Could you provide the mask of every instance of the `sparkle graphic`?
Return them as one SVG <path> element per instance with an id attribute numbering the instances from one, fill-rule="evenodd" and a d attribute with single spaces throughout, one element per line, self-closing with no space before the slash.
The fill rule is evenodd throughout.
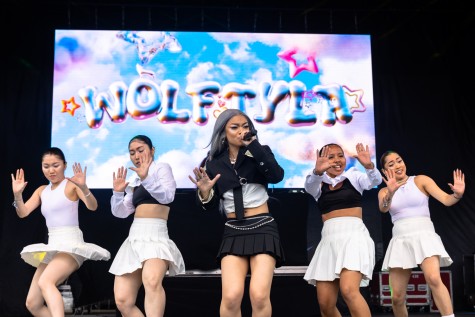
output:
<path id="1" fill-rule="evenodd" d="M 74 96 L 67 100 L 61 100 L 62 106 L 61 112 L 66 112 L 70 114 L 72 116 L 74 116 L 76 110 L 81 107 L 80 105 L 75 102 Z M 69 103 L 70 104 L 72 105 L 72 108 L 68 108 Z"/>
<path id="2" fill-rule="evenodd" d="M 318 68 L 315 59 L 314 55 L 307 55 L 307 59 L 308 63 L 297 66 L 297 61 L 293 56 L 298 52 L 295 48 L 290 50 L 284 51 L 277 54 L 277 56 L 289 63 L 289 74 L 292 79 L 301 72 L 305 70 L 310 71 L 308 72 L 318 73 Z"/>
<path id="3" fill-rule="evenodd" d="M 344 93 L 349 97 L 347 98 L 353 97 L 356 105 L 350 106 L 351 113 L 360 112 L 364 112 L 366 109 L 366 107 L 362 101 L 363 96 L 364 92 L 362 89 L 352 90 L 350 89 L 346 86 L 342 86 Z"/>

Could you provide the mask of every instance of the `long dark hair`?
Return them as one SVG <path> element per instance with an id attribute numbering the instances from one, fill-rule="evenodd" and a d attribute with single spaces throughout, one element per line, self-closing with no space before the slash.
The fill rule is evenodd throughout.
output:
<path id="1" fill-rule="evenodd" d="M 218 117 L 216 121 L 214 126 L 210 143 L 207 145 L 211 147 L 210 148 L 207 159 L 211 160 L 216 157 L 224 151 L 228 149 L 228 144 L 226 138 L 226 134 L 225 129 L 226 125 L 230 119 L 236 116 L 240 115 L 245 117 L 248 123 L 250 130 L 254 130 L 255 129 L 252 121 L 249 116 L 240 110 L 236 109 L 227 109 L 222 112 Z"/>

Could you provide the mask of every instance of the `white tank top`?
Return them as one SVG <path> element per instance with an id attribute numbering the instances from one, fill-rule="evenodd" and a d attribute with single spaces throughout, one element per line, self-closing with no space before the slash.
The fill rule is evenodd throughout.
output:
<path id="1" fill-rule="evenodd" d="M 251 208 L 258 207 L 265 203 L 269 198 L 266 188 L 262 184 L 250 183 L 242 186 L 244 208 Z M 235 212 L 233 190 L 231 189 L 224 193 L 223 198 L 223 206 L 226 214 L 230 213 Z"/>
<path id="2" fill-rule="evenodd" d="M 66 226 L 79 226 L 78 213 L 78 208 L 79 200 L 75 201 L 69 200 L 65 195 L 65 188 L 68 181 L 69 180 L 65 179 L 53 190 L 51 188 L 52 184 L 51 183 L 45 187 L 41 194 L 41 211 L 46 220 L 47 227 L 50 228 Z"/>
<path id="3" fill-rule="evenodd" d="M 414 217 L 430 217 L 429 205 L 428 204 L 429 197 L 419 190 L 414 181 L 415 176 L 410 176 L 407 181 L 405 185 L 401 186 L 395 193 L 392 200 L 389 212 L 390 212 L 392 221 L 393 223 L 398 220 L 403 218 Z"/>

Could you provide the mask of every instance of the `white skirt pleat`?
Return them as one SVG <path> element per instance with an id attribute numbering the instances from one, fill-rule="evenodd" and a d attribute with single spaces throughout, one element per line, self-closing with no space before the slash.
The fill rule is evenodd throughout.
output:
<path id="1" fill-rule="evenodd" d="M 424 259 L 433 256 L 439 256 L 440 262 L 440 267 L 450 266 L 453 262 L 445 249 L 440 237 L 435 231 L 434 226 L 430 218 L 426 217 L 410 217 L 397 220 L 394 224 L 392 231 L 393 235 L 386 251 L 382 266 L 382 271 L 387 271 L 391 268 L 401 268 L 405 269 L 414 268 L 421 264 Z"/>
<path id="2" fill-rule="evenodd" d="M 304 279 L 310 284 L 315 285 L 317 281 L 332 281 L 339 278 L 342 270 L 344 269 L 361 272 L 363 276 L 360 286 L 368 286 L 369 282 L 372 278 L 373 271 L 375 263 L 375 248 L 374 243 L 366 227 L 361 219 L 357 217 L 337 217 L 325 221 L 322 230 L 321 240 L 318 245 L 304 276 Z"/>
<path id="3" fill-rule="evenodd" d="M 96 244 L 84 242 L 82 232 L 78 226 L 72 226 L 70 227 L 64 227 L 48 228 L 48 244 L 40 243 L 29 245 L 23 248 L 20 254 L 22 259 L 27 263 L 35 267 L 38 267 L 40 263 L 49 263 L 58 252 L 70 253 L 77 261 L 80 266 L 84 260 L 110 260 L 110 252 Z"/>
<path id="4" fill-rule="evenodd" d="M 129 231 L 129 235 L 119 249 L 109 270 L 109 272 L 115 275 L 121 275 L 134 272 L 138 269 L 141 269 L 145 260 L 158 258 L 169 262 L 168 271 L 168 275 L 172 276 L 185 273 L 185 264 L 181 253 L 174 242 L 169 238 L 167 225 L 167 221 L 159 218 L 135 218 Z"/>

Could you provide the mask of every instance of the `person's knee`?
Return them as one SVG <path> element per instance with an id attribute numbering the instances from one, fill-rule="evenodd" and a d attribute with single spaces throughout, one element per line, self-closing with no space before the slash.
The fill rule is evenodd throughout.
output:
<path id="1" fill-rule="evenodd" d="M 331 316 L 334 310 L 335 308 L 336 310 L 336 302 L 332 299 L 328 298 L 320 298 L 322 297 L 318 298 L 318 302 L 320 310 L 323 316 L 327 316 L 329 315 Z"/>
<path id="2" fill-rule="evenodd" d="M 162 289 L 162 279 L 157 277 L 152 277 L 154 278 L 148 277 L 150 278 L 143 279 L 143 285 L 145 289 L 146 292 L 158 291 L 158 290 Z"/>
<path id="3" fill-rule="evenodd" d="M 243 292 L 237 291 L 239 290 L 235 290 L 233 291 L 227 291 L 223 292 L 222 297 L 222 305 L 227 308 L 225 309 L 233 310 L 238 309 L 241 305 L 242 300 L 243 296 Z"/>
<path id="4" fill-rule="evenodd" d="M 27 297 L 25 304 L 27 309 L 32 315 L 36 315 L 36 312 L 44 305 L 38 299 Z"/>
<path id="5" fill-rule="evenodd" d="M 52 287 L 56 288 L 56 286 L 52 281 L 42 277 L 39 278 L 37 284 L 42 293 L 46 293 L 44 292 L 48 290 L 48 289 Z"/>
<path id="6" fill-rule="evenodd" d="M 132 298 L 128 296 L 118 295 L 116 293 L 115 298 L 115 303 L 118 310 L 123 313 L 128 311 L 132 309 L 135 305 L 135 297 L 133 300 Z"/>
<path id="7" fill-rule="evenodd" d="M 319 306 L 322 317 L 329 316 L 334 316 L 337 309 L 338 308 L 334 305 L 330 305 L 323 303 L 324 304 L 319 304 Z"/>
<path id="8" fill-rule="evenodd" d="M 354 287 L 342 285 L 340 288 L 340 292 L 342 297 L 347 304 L 351 304 L 357 297 L 361 296 L 361 294 L 358 286 L 357 288 Z"/>
<path id="9" fill-rule="evenodd" d="M 252 306 L 257 308 L 261 307 L 265 307 L 266 305 L 270 304 L 270 296 L 268 292 L 264 290 L 262 290 L 250 289 L 249 293 Z"/>
<path id="10" fill-rule="evenodd" d="M 392 293 L 391 298 L 393 307 L 394 306 L 400 306 L 405 305 L 406 299 L 406 292 L 404 291 L 393 290 Z"/>
<path id="11" fill-rule="evenodd" d="M 440 276 L 439 274 L 435 274 L 429 273 L 430 274 L 425 274 L 425 278 L 426 282 L 431 289 L 433 289 L 437 288 L 442 285 L 442 281 Z"/>

